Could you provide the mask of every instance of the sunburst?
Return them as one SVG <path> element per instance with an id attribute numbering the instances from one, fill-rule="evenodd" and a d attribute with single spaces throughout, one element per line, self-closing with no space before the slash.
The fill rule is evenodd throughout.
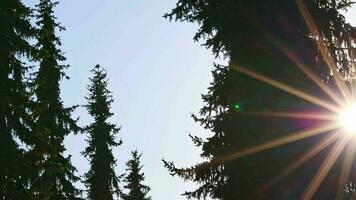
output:
<path id="1" fill-rule="evenodd" d="M 274 179 L 263 187 L 269 187 L 289 174 L 301 166 L 331 144 L 335 144 L 312 179 L 307 188 L 302 195 L 301 200 L 311 200 L 313 196 L 336 161 L 340 156 L 344 157 L 342 165 L 342 169 L 339 179 L 339 187 L 337 193 L 337 199 L 341 199 L 343 196 L 352 165 L 356 146 L 356 101 L 354 97 L 353 85 L 348 87 L 347 82 L 339 75 L 336 64 L 330 56 L 327 46 L 320 39 L 316 39 L 317 46 L 322 55 L 325 62 L 334 78 L 338 91 L 333 91 L 315 74 L 306 66 L 301 63 L 291 51 L 276 40 L 270 37 L 271 41 L 303 72 L 324 92 L 334 101 L 332 103 L 297 88 L 293 87 L 234 63 L 230 63 L 230 67 L 238 72 L 263 82 L 300 98 L 330 111 L 330 114 L 301 112 L 247 112 L 241 114 L 272 117 L 291 118 L 314 119 L 326 121 L 322 125 L 286 134 L 285 136 L 252 147 L 215 159 L 211 163 L 222 162 L 243 157 L 293 142 L 311 137 L 319 134 L 328 133 L 332 133 L 327 135 L 282 172 Z M 296 0 L 299 9 L 310 31 L 317 38 L 321 38 L 319 31 L 303 0 Z M 344 155 L 341 154 L 345 148 L 346 150 Z"/>
<path id="2" fill-rule="evenodd" d="M 219 162 L 236 159 L 297 141 L 311 137 L 316 135 L 334 131 L 333 133 L 316 144 L 300 158 L 292 164 L 272 181 L 263 187 L 268 187 L 272 185 L 295 170 L 320 152 L 328 146 L 336 141 L 336 143 L 332 148 L 329 155 L 327 156 L 302 196 L 301 200 L 310 200 L 313 196 L 324 179 L 344 149 L 348 146 L 345 156 L 340 177 L 339 186 L 337 195 L 339 200 L 342 197 L 351 168 L 353 157 L 355 150 L 356 140 L 351 140 L 351 138 L 356 138 L 356 102 L 351 95 L 345 97 L 349 98 L 343 101 L 340 99 L 334 104 L 318 98 L 301 90 L 282 83 L 238 65 L 230 63 L 230 67 L 239 72 L 261 81 L 319 106 L 329 110 L 332 114 L 297 112 L 252 112 L 240 113 L 246 115 L 250 115 L 274 117 L 287 118 L 316 119 L 326 121 L 323 124 L 315 127 L 286 134 L 285 136 L 263 143 L 217 159 L 215 162 Z M 343 87 L 345 94 L 350 94 L 349 88 Z M 337 95 L 329 94 L 330 97 L 337 97 Z M 319 78 L 317 83 L 323 83 Z M 320 87 L 325 89 L 324 85 L 319 85 L 323 87 Z"/>
<path id="3" fill-rule="evenodd" d="M 356 113 L 356 103 L 353 103 L 349 105 L 340 113 L 339 120 L 340 126 L 344 128 L 347 133 L 352 134 L 356 134 L 356 125 L 355 121 Z"/>

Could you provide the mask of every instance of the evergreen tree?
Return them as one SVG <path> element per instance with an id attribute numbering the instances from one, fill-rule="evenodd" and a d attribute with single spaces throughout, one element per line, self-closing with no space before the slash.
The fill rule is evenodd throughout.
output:
<path id="1" fill-rule="evenodd" d="M 132 159 L 128 161 L 126 165 L 127 169 L 126 168 L 127 174 L 125 175 L 124 182 L 128 185 L 124 186 L 124 188 L 129 190 L 127 194 L 123 194 L 123 199 L 126 200 L 151 200 L 151 197 L 147 196 L 149 191 L 150 191 L 150 187 L 142 184 L 144 183 L 141 183 L 145 180 L 144 173 L 141 173 L 142 167 L 140 163 L 140 159 L 142 155 L 143 154 L 138 154 L 137 150 L 132 152 Z"/>
<path id="2" fill-rule="evenodd" d="M 59 48 L 61 45 L 60 39 L 56 36 L 56 31 L 64 29 L 56 21 L 54 14 L 54 8 L 57 3 L 54 3 L 49 0 L 41 0 L 37 6 L 37 24 L 38 28 L 37 35 L 37 44 L 38 54 L 36 58 L 39 63 L 39 68 L 34 81 L 34 89 L 36 100 L 33 111 L 35 124 L 33 128 L 33 134 L 35 138 L 35 143 L 30 152 L 34 171 L 31 181 L 31 189 L 36 198 L 40 200 L 71 200 L 76 199 L 80 192 L 72 184 L 80 179 L 74 174 L 76 170 L 72 165 L 70 160 L 70 156 L 64 156 L 65 148 L 63 142 L 65 137 L 72 132 L 78 132 L 79 128 L 76 124 L 76 120 L 71 118 L 71 113 L 75 107 L 65 108 L 60 97 L 60 81 L 66 76 L 64 70 L 67 66 L 60 64 L 65 58 L 62 52 Z"/>
<path id="3" fill-rule="evenodd" d="M 90 115 L 94 118 L 94 122 L 85 128 L 89 135 L 88 141 L 89 145 L 83 153 L 90 161 L 91 166 L 89 171 L 85 175 L 85 184 L 88 189 L 88 199 L 95 200 L 112 200 L 114 193 L 118 194 L 120 193 L 118 184 L 119 180 L 115 173 L 114 169 L 116 161 L 112 153 L 112 148 L 121 145 L 122 141 L 116 142 L 115 137 L 120 129 L 114 124 L 107 121 L 113 114 L 110 110 L 113 101 L 111 93 L 107 88 L 108 83 L 106 71 L 97 64 L 93 70 L 92 69 L 93 76 L 90 80 L 90 84 L 88 88 L 89 92 L 89 96 L 87 98 L 88 103 L 86 107 Z"/>
<path id="4" fill-rule="evenodd" d="M 255 194 L 266 183 L 275 177 L 304 152 L 328 133 L 264 152 L 240 159 L 221 161 L 220 158 L 241 150 L 284 135 L 288 132 L 312 127 L 321 123 L 317 120 L 298 120 L 265 118 L 241 115 L 240 111 L 312 111 L 325 112 L 321 108 L 245 76 L 228 67 L 217 65 L 213 71 L 214 79 L 207 94 L 202 97 L 206 104 L 201 110 L 198 116 L 192 116 L 196 121 L 214 133 L 212 137 L 204 139 L 192 136 L 193 142 L 203 150 L 201 155 L 207 161 L 188 168 L 177 168 L 173 162 L 163 161 L 172 175 L 177 175 L 186 180 L 191 180 L 201 185 L 198 189 L 185 193 L 188 197 L 203 198 L 209 196 L 220 199 L 298 199 L 308 184 L 330 149 L 329 147 L 294 173 L 262 193 Z M 314 33 L 308 29 L 295 1 L 229 0 L 218 1 L 210 0 L 180 0 L 175 8 L 165 17 L 182 21 L 197 22 L 200 26 L 194 40 L 205 39 L 207 47 L 211 48 L 216 55 L 223 54 L 230 59 L 230 63 L 243 66 L 280 81 L 307 91 L 324 99 L 328 99 L 312 81 L 299 71 L 294 61 L 279 44 L 284 46 L 311 71 L 321 76 L 331 89 L 335 86 L 324 59 L 316 47 L 317 39 L 324 41 L 341 74 L 348 81 L 354 76 L 353 67 L 355 63 L 355 29 L 347 24 L 339 9 L 345 9 L 350 5 L 350 1 L 320 0 L 305 1 L 319 29 L 322 39 L 314 37 Z M 329 175 L 315 197 L 317 199 L 331 199 L 335 198 L 340 168 L 340 163 Z M 355 181 L 353 176 L 349 176 L 350 181 Z"/>
<path id="5" fill-rule="evenodd" d="M 29 44 L 29 40 L 33 38 L 34 34 L 34 30 L 30 23 L 31 10 L 18 0 L 2 0 L 0 3 L 0 95 L 1 93 L 0 102 L 0 200 L 14 200 L 31 199 L 28 190 L 28 171 L 25 165 L 26 161 L 24 149 L 17 142 L 27 145 L 31 143 L 29 126 L 31 121 L 31 115 L 27 112 L 30 105 L 30 95 L 28 91 L 28 82 L 25 80 L 28 69 L 23 62 L 27 58 L 31 59 L 31 55 L 33 51 L 33 47 Z"/>

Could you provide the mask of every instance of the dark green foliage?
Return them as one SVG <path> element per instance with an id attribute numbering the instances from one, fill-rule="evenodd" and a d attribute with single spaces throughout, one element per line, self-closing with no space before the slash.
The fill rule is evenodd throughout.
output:
<path id="1" fill-rule="evenodd" d="M 266 58 L 269 54 L 270 46 L 273 46 L 273 38 L 296 50 L 305 45 L 316 45 L 310 42 L 310 33 L 297 7 L 295 1 L 289 1 L 275 0 L 266 2 L 259 0 L 225 0 L 221 1 L 207 0 L 179 0 L 176 7 L 169 13 L 165 14 L 165 18 L 174 19 L 180 21 L 197 22 L 200 27 L 194 38 L 197 41 L 204 40 L 206 46 L 211 49 L 217 56 L 221 53 L 229 57 L 233 61 L 238 60 L 238 64 L 246 60 L 252 59 L 251 55 L 259 57 L 256 58 Z M 305 1 L 318 26 L 322 36 L 325 39 L 333 58 L 340 63 L 350 61 L 346 52 L 353 52 L 350 58 L 355 58 L 354 50 L 352 47 L 352 42 L 356 36 L 355 30 L 349 24 L 345 23 L 345 18 L 338 12 L 342 9 L 347 9 L 352 3 L 348 0 L 314 0 L 312 1 Z M 315 48 L 310 48 L 309 57 L 315 57 Z M 347 65 L 343 67 L 350 67 L 351 63 Z M 301 44 L 295 45 L 298 40 Z"/>
<path id="2" fill-rule="evenodd" d="M 0 200 L 26 200 L 31 198 L 28 192 L 28 178 L 29 172 L 26 165 L 27 161 L 23 147 L 31 143 L 30 131 L 29 126 L 31 121 L 31 117 L 28 111 L 30 104 L 30 95 L 27 89 L 26 73 L 28 69 L 22 61 L 27 58 L 31 59 L 31 55 L 33 51 L 33 47 L 29 44 L 29 40 L 34 37 L 34 31 L 29 21 L 31 10 L 25 6 L 18 0 L 2 0 L 0 3 L 0 96 L 0 189 Z M 24 146 L 20 147 L 18 142 Z"/>
<path id="3" fill-rule="evenodd" d="M 142 167 L 140 163 L 140 159 L 142 155 L 143 154 L 138 154 L 137 150 L 132 152 L 132 159 L 128 161 L 126 165 L 127 167 L 125 176 L 124 181 L 127 185 L 123 187 L 128 190 L 128 193 L 122 195 L 124 200 L 151 200 L 151 197 L 147 196 L 149 191 L 150 191 L 150 187 L 142 184 L 144 183 L 141 183 L 145 180 L 144 173 L 141 173 Z"/>
<path id="4" fill-rule="evenodd" d="M 77 199 L 79 192 L 72 184 L 80 179 L 74 175 L 76 169 L 71 165 L 70 156 L 64 157 L 65 148 L 63 142 L 65 137 L 72 132 L 76 132 L 80 129 L 76 124 L 76 120 L 71 119 L 71 113 L 75 107 L 65 108 L 60 97 L 60 82 L 65 76 L 64 70 L 67 66 L 59 64 L 66 59 L 59 48 L 61 43 L 55 32 L 63 29 L 56 21 L 53 11 L 56 4 L 48 0 L 41 0 L 37 7 L 37 14 L 36 16 L 38 29 L 37 34 L 37 54 L 36 59 L 39 63 L 39 69 L 34 80 L 35 104 L 33 111 L 35 125 L 32 132 L 36 140 L 30 152 L 34 171 L 31 181 L 31 189 L 36 198 L 40 200 L 70 200 Z"/>
<path id="5" fill-rule="evenodd" d="M 85 175 L 85 184 L 88 189 L 88 199 L 93 200 L 112 200 L 114 193 L 119 194 L 120 192 L 118 184 L 119 180 L 115 173 L 114 169 L 116 160 L 112 153 L 112 148 L 121 145 L 122 141 L 116 142 L 115 137 L 120 129 L 114 124 L 107 121 L 113 114 L 110 110 L 113 101 L 111 93 L 107 88 L 108 83 L 106 71 L 97 64 L 93 70 L 92 69 L 93 76 L 90 80 L 90 84 L 88 88 L 89 92 L 89 96 L 87 98 L 88 103 L 86 107 L 90 115 L 94 118 L 94 122 L 85 128 L 85 131 L 89 133 L 88 141 L 89 145 L 82 154 L 90 160 L 91 168 Z"/>
<path id="6" fill-rule="evenodd" d="M 288 132 L 314 127 L 323 122 L 316 120 L 298 120 L 255 117 L 243 115 L 239 112 L 258 111 L 309 111 L 326 112 L 328 111 L 238 73 L 231 68 L 217 65 L 213 71 L 214 79 L 207 94 L 202 97 L 206 104 L 201 110 L 198 116 L 192 116 L 196 121 L 214 133 L 212 137 L 205 139 L 192 137 L 195 144 L 203 150 L 201 155 L 207 161 L 188 168 L 178 168 L 171 162 L 163 161 L 171 174 L 179 176 L 186 180 L 191 180 L 201 185 L 194 191 L 184 193 L 189 197 L 202 199 L 208 196 L 225 200 L 234 199 L 299 199 L 301 195 L 330 149 L 326 149 L 298 170 L 270 188 L 265 188 L 264 184 L 271 180 L 309 148 L 329 133 L 325 133 L 305 140 L 237 160 L 218 161 L 224 156 L 284 135 Z M 213 50 L 216 55 L 223 54 L 230 59 L 230 64 L 238 64 L 282 82 L 309 92 L 324 99 L 331 100 L 309 79 L 299 70 L 294 62 L 287 57 L 280 44 L 291 51 L 293 56 L 306 65 L 309 69 L 323 78 L 330 88 L 336 88 L 323 58 L 316 46 L 315 38 L 306 25 L 295 1 L 274 0 L 270 1 L 256 0 L 180 0 L 172 11 L 164 16 L 172 19 L 199 23 L 200 27 L 194 40 L 205 40 L 205 45 Z M 355 62 L 355 46 L 351 43 L 356 39 L 355 29 L 346 23 L 339 11 L 350 5 L 350 1 L 318 0 L 305 1 L 317 24 L 322 37 L 345 80 L 351 80 L 352 66 Z M 336 192 L 341 161 L 339 160 L 316 194 L 315 199 L 333 199 Z M 240 109 L 235 108 L 236 102 L 244 106 Z M 350 182 L 355 178 L 350 175 Z"/>

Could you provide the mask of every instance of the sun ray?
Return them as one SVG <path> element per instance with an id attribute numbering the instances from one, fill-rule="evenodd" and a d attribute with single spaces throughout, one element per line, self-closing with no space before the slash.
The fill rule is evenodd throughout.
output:
<path id="1" fill-rule="evenodd" d="M 317 120 L 321 120 L 334 121 L 338 119 L 338 116 L 331 114 L 310 113 L 302 112 L 284 112 L 264 111 L 248 111 L 246 112 L 239 112 L 239 114 L 244 115 L 267 117 L 287 118 L 306 119 Z"/>
<path id="2" fill-rule="evenodd" d="M 308 129 L 291 133 L 286 136 L 272 140 L 268 142 L 254 146 L 238 152 L 220 158 L 214 161 L 217 162 L 222 162 L 230 160 L 237 159 L 243 157 L 273 148 L 287 144 L 293 142 L 307 138 L 321 133 L 330 131 L 338 127 L 338 124 L 334 123 L 328 123 L 328 124 Z"/>
<path id="3" fill-rule="evenodd" d="M 354 81 L 353 79 L 350 83 L 351 87 L 351 93 L 352 99 L 355 99 L 355 90 Z"/>
<path id="4" fill-rule="evenodd" d="M 342 200 L 344 196 L 345 188 L 347 183 L 348 177 L 350 173 L 352 166 L 354 158 L 355 151 L 356 149 L 355 142 L 350 142 L 347 147 L 346 152 L 344 156 L 344 159 L 341 171 L 338 188 L 336 199 L 337 200 Z"/>
<path id="5" fill-rule="evenodd" d="M 326 64 L 329 68 L 335 80 L 337 86 L 347 102 L 350 100 L 351 96 L 350 92 L 347 86 L 340 76 L 338 72 L 336 64 L 331 57 L 331 56 L 328 49 L 321 39 L 322 37 L 312 16 L 308 10 L 308 9 L 304 1 L 305 0 L 296 0 L 297 5 L 308 27 L 310 31 L 316 38 L 317 47 L 321 53 L 324 60 Z"/>
<path id="6" fill-rule="evenodd" d="M 352 98 L 351 101 L 355 101 L 356 99 L 356 95 L 355 97 L 356 93 L 355 80 L 351 80 L 350 83 L 350 88 L 352 97 L 350 98 Z"/>
<path id="7" fill-rule="evenodd" d="M 289 60 L 290 60 L 297 65 L 296 66 L 312 80 L 318 87 L 328 95 L 337 103 L 341 106 L 345 104 L 345 102 L 341 99 L 326 86 L 322 81 L 320 77 L 319 77 L 314 73 L 297 58 L 297 56 L 284 45 L 280 42 L 274 37 L 260 24 L 255 20 L 250 20 L 250 23 L 254 25 L 255 28 L 261 32 L 263 32 L 266 36 L 272 43 L 274 45 L 281 50 L 281 52 L 285 54 Z"/>
<path id="8" fill-rule="evenodd" d="M 322 182 L 334 164 L 344 148 L 350 138 L 349 135 L 346 135 L 340 139 L 331 150 L 327 157 L 326 157 L 321 166 L 303 194 L 301 198 L 301 200 L 308 200 L 312 199 L 312 198 Z"/>
<path id="9" fill-rule="evenodd" d="M 271 40 L 295 65 L 305 74 L 323 91 L 330 97 L 340 106 L 344 106 L 345 104 L 345 102 L 343 101 L 325 85 L 321 79 L 298 59 L 289 49 L 280 43 L 275 40 L 271 39 Z"/>
<path id="10" fill-rule="evenodd" d="M 261 194 L 262 193 L 269 188 L 270 188 L 278 182 L 282 180 L 282 179 L 290 174 L 312 158 L 324 149 L 335 141 L 340 135 L 341 131 L 335 131 L 335 132 L 324 138 L 314 145 L 294 162 L 291 164 L 277 176 L 263 186 L 259 193 Z"/>
<path id="11" fill-rule="evenodd" d="M 258 80 L 273 86 L 291 94 L 299 97 L 305 100 L 335 112 L 339 112 L 340 110 L 338 107 L 331 104 L 316 97 L 306 93 L 305 92 L 292 87 L 263 75 L 259 74 L 248 69 L 240 66 L 236 64 L 230 64 L 230 68 L 231 67 L 239 72 L 254 78 Z"/>
<path id="12" fill-rule="evenodd" d="M 293 171 L 300 167 L 302 165 L 324 149 L 329 145 L 335 141 L 340 135 L 340 132 L 342 131 L 339 131 L 335 133 L 330 135 L 330 136 L 325 138 L 312 147 L 312 148 L 303 155 L 295 162 L 292 164 L 279 175 L 273 182 L 279 181 L 280 180 L 284 177 L 291 173 Z"/>

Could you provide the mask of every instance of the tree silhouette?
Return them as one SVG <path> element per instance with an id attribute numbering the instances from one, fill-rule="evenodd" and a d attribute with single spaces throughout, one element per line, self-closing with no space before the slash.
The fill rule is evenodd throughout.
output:
<path id="1" fill-rule="evenodd" d="M 64 157 L 65 148 L 63 142 L 65 137 L 72 132 L 78 132 L 79 128 L 76 124 L 76 120 L 71 118 L 71 113 L 75 107 L 67 108 L 64 107 L 60 97 L 60 82 L 62 78 L 66 77 L 64 70 L 68 66 L 60 64 L 65 58 L 62 52 L 59 48 L 61 44 L 60 40 L 56 35 L 56 30 L 64 30 L 57 22 L 54 13 L 54 7 L 58 4 L 47 0 L 41 0 L 37 6 L 37 13 L 36 17 L 38 29 L 37 34 L 37 44 L 38 54 L 36 59 L 39 63 L 39 68 L 34 81 L 34 89 L 36 97 L 35 105 L 33 110 L 35 125 L 32 131 L 35 138 L 35 143 L 30 152 L 34 171 L 31 181 L 31 188 L 36 199 L 47 200 L 69 200 L 77 199 L 79 192 L 72 184 L 80 179 L 74 175 L 76 168 L 71 165 L 70 156 Z"/>
<path id="2" fill-rule="evenodd" d="M 88 88 L 89 92 L 89 96 L 87 98 L 88 103 L 86 107 L 90 115 L 94 118 L 94 122 L 85 128 L 85 131 L 89 133 L 88 141 L 89 145 L 82 154 L 86 157 L 89 158 L 91 166 L 90 170 L 85 175 L 85 184 L 88 189 L 88 198 L 92 200 L 112 200 L 114 193 L 120 194 L 120 190 L 118 185 L 119 179 L 116 175 L 114 168 L 116 160 L 112 153 L 112 148 L 121 145 L 122 141 L 116 142 L 115 137 L 120 129 L 114 124 L 107 121 L 113 114 L 110 110 L 113 101 L 111 93 L 107 88 L 108 83 L 106 71 L 97 64 L 93 70 L 92 69 L 93 76 L 90 80 L 90 84 Z"/>
<path id="3" fill-rule="evenodd" d="M 31 59 L 33 51 L 33 47 L 29 44 L 29 40 L 34 38 L 34 30 L 30 23 L 31 8 L 30 9 L 17 0 L 4 0 L 0 2 L 0 92 L 1 96 L 0 101 L 0 199 L 14 200 L 31 199 L 31 196 L 28 191 L 28 178 L 29 172 L 26 166 L 27 161 L 23 147 L 31 143 L 31 139 L 29 126 L 31 121 L 31 115 L 27 112 L 30 105 L 30 94 L 27 89 L 28 83 L 26 76 L 28 69 L 23 61 L 27 58 Z M 18 142 L 23 144 L 22 148 Z"/>
<path id="4" fill-rule="evenodd" d="M 141 183 L 145 180 L 144 173 L 141 173 L 142 167 L 140 163 L 140 159 L 142 155 L 143 154 L 138 154 L 137 150 L 132 152 L 132 159 L 128 161 L 126 165 L 127 167 L 126 171 L 127 171 L 126 175 L 125 176 L 124 181 L 126 184 L 123 188 L 128 189 L 128 193 L 122 195 L 124 200 L 151 200 L 151 197 L 146 196 L 150 190 L 150 187 L 142 184 L 144 183 Z"/>
<path id="5" fill-rule="evenodd" d="M 305 140 L 240 159 L 224 160 L 219 159 L 244 149 L 284 135 L 289 132 L 308 128 L 321 122 L 317 120 L 301 120 L 279 119 L 247 116 L 239 113 L 253 111 L 296 111 L 301 110 L 326 112 L 323 109 L 236 72 L 231 68 L 217 65 L 213 71 L 214 79 L 203 99 L 206 104 L 201 110 L 198 116 L 192 116 L 196 121 L 214 133 L 212 137 L 205 139 L 192 136 L 193 142 L 204 151 L 200 154 L 207 161 L 188 168 L 177 168 L 173 162 L 163 161 L 172 175 L 177 175 L 186 180 L 191 180 L 201 185 L 198 189 L 185 193 L 188 197 L 203 198 L 209 196 L 221 199 L 298 199 L 330 149 L 327 148 L 301 168 L 270 188 L 265 188 L 264 185 L 277 176 L 290 164 L 315 143 L 321 140 L 321 136 L 316 136 Z M 194 40 L 205 40 L 205 45 L 217 55 L 223 54 L 229 59 L 231 65 L 240 65 L 287 84 L 300 88 L 324 99 L 328 99 L 312 81 L 299 71 L 296 60 L 307 66 L 309 70 L 322 77 L 331 89 L 335 86 L 321 53 L 316 47 L 318 38 L 314 38 L 294 1 L 226 0 L 222 1 L 204 0 L 181 0 L 173 10 L 164 17 L 181 21 L 197 22 L 200 26 Z M 352 66 L 355 62 L 354 40 L 356 31 L 345 20 L 339 11 L 351 5 L 349 1 L 314 0 L 305 2 L 317 23 L 322 39 L 330 50 L 330 54 L 346 80 L 353 76 Z M 316 199 L 332 199 L 336 194 L 340 166 L 336 166 L 316 195 Z M 349 176 L 350 182 L 355 177 Z"/>

